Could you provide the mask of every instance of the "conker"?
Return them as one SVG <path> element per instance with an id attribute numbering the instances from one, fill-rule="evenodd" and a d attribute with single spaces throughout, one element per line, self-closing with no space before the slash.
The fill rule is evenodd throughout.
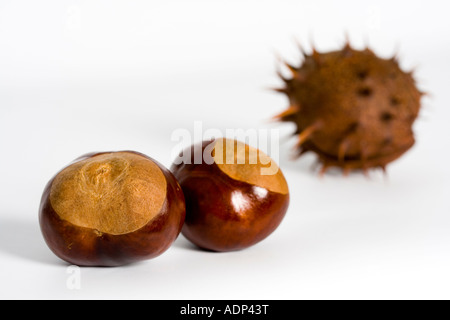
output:
<path id="1" fill-rule="evenodd" d="M 140 153 L 129 151 L 113 152 L 89 154 L 78 159 L 57 174 L 48 184 L 44 191 L 41 203 L 39 217 L 41 229 L 46 242 L 51 250 L 60 258 L 72 264 L 83 266 L 119 266 L 156 257 L 168 249 L 180 233 L 185 217 L 185 204 L 183 192 L 172 173 L 154 160 Z"/>
<path id="2" fill-rule="evenodd" d="M 185 159 L 181 164 L 174 163 L 171 169 L 181 186 L 186 197 L 186 219 L 181 233 L 195 245 L 208 250 L 223 252 L 243 249 L 252 246 L 269 236 L 280 224 L 286 213 L 289 202 L 289 195 L 288 186 L 282 172 L 272 159 L 257 149 L 236 140 L 220 138 L 213 141 L 205 141 L 198 145 L 194 145 L 182 152 L 179 159 Z M 200 150 L 203 160 L 196 162 Z"/>

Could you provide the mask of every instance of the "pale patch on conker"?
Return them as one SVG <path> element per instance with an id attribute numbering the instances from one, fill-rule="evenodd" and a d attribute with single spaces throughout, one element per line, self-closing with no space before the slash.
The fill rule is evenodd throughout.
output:
<path id="1" fill-rule="evenodd" d="M 239 141 L 228 139 L 219 139 L 215 141 L 213 152 L 214 161 L 218 168 L 232 179 L 248 183 L 252 185 L 266 189 L 270 191 L 282 194 L 288 194 L 289 192 L 287 183 L 283 174 L 279 168 L 271 158 L 263 152 L 244 143 Z M 263 168 L 275 167 L 275 174 L 267 175 L 261 174 Z"/>
<path id="2" fill-rule="evenodd" d="M 50 201 L 53 208 L 60 218 L 78 226 L 93 229 L 98 232 L 119 235 L 133 232 L 143 227 L 149 222 L 161 211 L 166 198 L 167 182 L 163 173 L 156 163 L 138 154 L 127 152 L 120 152 L 99 155 L 73 164 L 60 172 L 53 181 L 50 193 Z"/>

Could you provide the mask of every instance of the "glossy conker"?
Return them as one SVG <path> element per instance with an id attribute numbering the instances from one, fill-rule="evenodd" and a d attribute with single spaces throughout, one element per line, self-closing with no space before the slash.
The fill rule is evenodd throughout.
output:
<path id="1" fill-rule="evenodd" d="M 280 224 L 287 210 L 289 202 L 289 195 L 288 186 L 282 172 L 272 159 L 260 151 L 236 140 L 220 138 L 213 141 L 205 141 L 198 145 L 194 145 L 184 150 L 180 155 L 179 159 L 185 159 L 180 163 L 174 163 L 171 169 L 181 186 L 186 197 L 186 218 L 182 233 L 185 237 L 199 247 L 210 250 L 223 252 L 244 249 L 257 243 L 269 236 Z M 203 156 L 201 161 L 196 161 L 199 150 Z"/>
<path id="2" fill-rule="evenodd" d="M 167 250 L 180 233 L 185 217 L 185 203 L 182 191 L 172 173 L 154 160 L 140 153 L 129 151 L 90 154 L 79 158 L 57 174 L 48 184 L 44 191 L 41 203 L 39 217 L 41 229 L 46 242 L 51 250 L 60 258 L 72 264 L 83 266 L 118 266 L 155 257 Z"/>

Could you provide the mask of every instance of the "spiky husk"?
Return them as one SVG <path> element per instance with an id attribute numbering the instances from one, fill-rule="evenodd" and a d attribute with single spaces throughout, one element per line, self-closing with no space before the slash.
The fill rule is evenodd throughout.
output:
<path id="1" fill-rule="evenodd" d="M 417 88 L 412 73 L 403 72 L 396 58 L 388 59 L 381 59 L 368 49 L 359 52 L 347 44 L 341 51 L 319 53 L 314 49 L 311 55 L 304 54 L 304 61 L 299 68 L 286 63 L 292 75 L 289 79 L 280 75 L 285 83 L 285 87 L 276 90 L 287 95 L 290 102 L 289 108 L 275 117 L 277 120 L 296 123 L 297 129 L 294 135 L 298 135 L 297 151 L 299 156 L 310 151 L 315 152 L 323 165 L 322 173 L 330 167 L 340 167 L 346 172 L 353 170 L 367 170 L 373 168 L 381 168 L 385 170 L 387 164 L 397 159 L 413 146 L 415 142 L 412 126 L 419 113 L 422 93 Z"/>

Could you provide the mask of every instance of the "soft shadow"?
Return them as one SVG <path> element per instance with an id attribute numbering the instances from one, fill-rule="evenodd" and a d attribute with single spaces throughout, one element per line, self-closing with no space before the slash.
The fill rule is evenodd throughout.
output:
<path id="1" fill-rule="evenodd" d="M 192 243 L 188 240 L 181 234 L 180 234 L 176 241 L 173 243 L 173 247 L 187 250 L 196 251 L 203 251 L 202 249 Z"/>
<path id="2" fill-rule="evenodd" d="M 40 230 L 38 221 L 25 221 L 27 220 L 0 217 L 0 252 L 5 253 L 10 255 L 40 263 L 55 265 L 66 265 L 63 261 L 59 260 L 50 250 L 47 246 L 44 240 Z"/>
<path id="3" fill-rule="evenodd" d="M 199 247 L 188 240 L 181 234 L 180 235 L 173 245 L 174 247 L 186 250 L 201 252 L 205 252 L 217 254 L 222 254 L 226 253 L 226 251 L 224 252 L 216 251 L 203 248 Z"/>
<path id="4" fill-rule="evenodd" d="M 188 240 L 181 234 L 180 235 L 173 245 L 174 247 L 186 250 L 202 252 L 214 252 L 214 251 L 206 249 L 199 247 L 192 243 Z"/>

